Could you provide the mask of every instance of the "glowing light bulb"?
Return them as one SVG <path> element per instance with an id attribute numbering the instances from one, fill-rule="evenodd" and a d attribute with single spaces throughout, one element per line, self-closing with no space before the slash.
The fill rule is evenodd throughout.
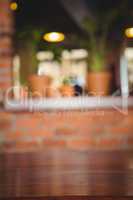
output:
<path id="1" fill-rule="evenodd" d="M 128 27 L 125 31 L 125 34 L 127 38 L 133 38 L 133 27 L 129 28 Z"/>
<path id="2" fill-rule="evenodd" d="M 48 42 L 61 42 L 65 39 L 65 35 L 63 33 L 55 32 L 50 32 L 52 33 L 48 33 L 44 34 L 43 39 Z"/>
<path id="3" fill-rule="evenodd" d="M 10 5 L 10 9 L 14 11 L 18 9 L 18 4 L 15 2 L 11 2 Z"/>

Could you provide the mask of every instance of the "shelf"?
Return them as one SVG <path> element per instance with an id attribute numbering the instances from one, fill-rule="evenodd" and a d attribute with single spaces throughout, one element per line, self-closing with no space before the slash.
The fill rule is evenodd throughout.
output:
<path id="1" fill-rule="evenodd" d="M 58 110 L 78 110 L 99 109 L 115 109 L 128 108 L 133 106 L 133 99 L 132 97 L 128 98 L 117 97 L 113 97 L 109 96 L 111 97 L 76 97 L 52 98 L 32 99 L 20 100 L 22 101 L 9 100 L 4 103 L 4 109 L 8 111 L 53 111 Z"/>

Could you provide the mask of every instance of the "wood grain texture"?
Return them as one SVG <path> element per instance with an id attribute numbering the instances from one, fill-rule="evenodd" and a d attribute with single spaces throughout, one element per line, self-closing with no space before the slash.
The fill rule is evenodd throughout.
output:
<path id="1" fill-rule="evenodd" d="M 74 151 L 59 149 L 50 149 L 43 152 L 38 152 L 13 154 L 0 154 L 0 198 L 9 197 L 43 197 L 50 196 L 48 197 L 57 196 L 82 196 L 116 196 L 114 197 L 123 196 L 133 196 L 133 151 L 108 151 L 104 152 L 92 151 Z"/>

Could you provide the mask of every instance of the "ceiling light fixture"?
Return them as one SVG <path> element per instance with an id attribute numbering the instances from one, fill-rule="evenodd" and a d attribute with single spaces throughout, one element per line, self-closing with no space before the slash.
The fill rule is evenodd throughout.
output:
<path id="1" fill-rule="evenodd" d="M 133 38 L 133 27 L 129 28 L 128 27 L 125 31 L 125 34 L 127 38 Z"/>
<path id="2" fill-rule="evenodd" d="M 10 9 L 14 11 L 16 11 L 18 8 L 18 4 L 15 2 L 11 2 L 10 5 Z"/>
<path id="3" fill-rule="evenodd" d="M 64 41 L 65 37 L 66 36 L 62 33 L 58 32 L 52 32 L 44 34 L 43 39 L 48 42 L 60 42 Z"/>

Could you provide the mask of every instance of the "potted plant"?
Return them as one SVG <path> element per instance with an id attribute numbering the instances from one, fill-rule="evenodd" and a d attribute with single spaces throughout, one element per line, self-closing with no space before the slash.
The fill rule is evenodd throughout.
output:
<path id="1" fill-rule="evenodd" d="M 35 97 L 46 97 L 47 95 L 47 93 L 48 87 L 49 89 L 52 81 L 51 77 L 44 75 L 31 74 L 29 77 L 29 83 L 30 91 L 32 92 L 32 96 Z"/>
<path id="2" fill-rule="evenodd" d="M 66 76 L 63 80 L 63 83 L 61 87 L 60 86 L 60 90 L 61 96 L 65 97 L 69 97 L 74 96 L 75 90 L 74 92 L 74 88 L 71 83 L 71 78 L 67 77 Z"/>
<path id="3" fill-rule="evenodd" d="M 29 86 L 31 93 L 32 91 L 32 96 L 38 97 L 42 97 L 46 96 L 46 88 L 48 88 L 51 82 L 52 81 L 50 77 L 46 76 L 40 76 L 37 74 L 38 64 L 36 56 L 36 54 L 38 50 L 39 43 L 41 40 L 42 35 L 42 31 L 39 29 L 35 29 L 32 27 L 31 27 L 26 31 L 22 31 L 17 33 L 18 43 L 18 54 L 20 55 L 21 65 L 22 66 L 20 70 L 21 78 L 21 83 L 25 84 Z"/>
<path id="4" fill-rule="evenodd" d="M 94 38 L 94 40 L 90 52 L 88 60 L 88 71 L 86 79 L 86 85 L 88 92 L 92 95 L 103 95 L 101 96 L 107 95 L 110 93 L 111 85 L 112 75 L 111 71 L 107 68 L 108 63 L 107 59 L 108 55 L 108 48 L 106 44 L 106 42 L 101 39 L 100 39 Z"/>
<path id="5" fill-rule="evenodd" d="M 110 29 L 114 20 L 117 18 L 118 14 L 123 7 L 119 8 L 117 7 L 116 9 L 112 8 L 108 10 L 102 10 L 102 12 L 101 13 L 97 12 L 95 13 L 95 17 L 91 16 L 87 17 L 83 22 L 83 26 L 87 34 L 88 42 L 85 39 L 84 42 L 85 46 L 89 53 L 88 62 L 87 85 L 86 83 L 87 90 L 90 94 L 95 95 L 109 95 L 111 87 L 112 74 L 108 67 L 108 55 L 111 49 L 111 45 L 109 37 Z"/>

